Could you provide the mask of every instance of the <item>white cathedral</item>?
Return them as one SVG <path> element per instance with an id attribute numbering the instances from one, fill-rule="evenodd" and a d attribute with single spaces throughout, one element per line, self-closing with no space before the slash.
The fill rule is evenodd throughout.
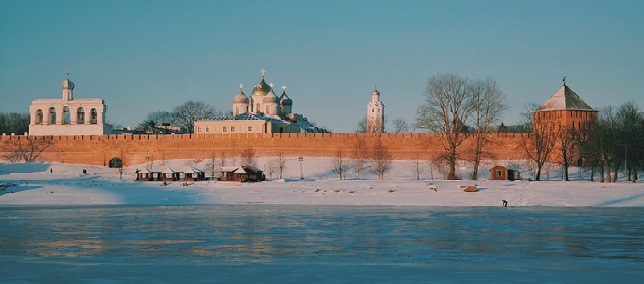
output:
<path id="1" fill-rule="evenodd" d="M 102 135 L 111 133 L 111 126 L 104 123 L 107 107 L 102 99 L 98 98 L 85 98 L 75 99 L 73 96 L 74 84 L 69 78 L 69 72 L 67 72 L 67 77 L 62 83 L 62 99 L 37 99 L 32 101 L 29 110 L 30 114 L 29 135 Z"/>
<path id="2" fill-rule="evenodd" d="M 232 99 L 232 116 L 219 118 L 208 120 L 199 120 L 194 122 L 194 134 L 201 134 L 230 133 L 322 133 L 328 131 L 317 127 L 312 124 L 301 114 L 292 112 L 293 102 L 286 93 L 286 86 L 282 87 L 283 91 L 279 97 L 274 93 L 273 84 L 267 84 L 265 80 L 265 70 L 262 69 L 262 80 L 253 88 L 250 98 L 243 91 L 243 85 L 240 85 L 240 92 Z"/>

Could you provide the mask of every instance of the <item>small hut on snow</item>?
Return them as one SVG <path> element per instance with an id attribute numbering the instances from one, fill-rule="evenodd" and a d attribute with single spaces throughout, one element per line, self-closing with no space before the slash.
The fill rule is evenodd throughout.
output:
<path id="1" fill-rule="evenodd" d="M 517 179 L 517 176 L 518 172 L 514 170 L 506 168 L 507 167 L 501 166 L 495 166 L 489 170 L 490 174 L 490 180 L 506 180 L 513 181 Z"/>
<path id="2" fill-rule="evenodd" d="M 219 181 L 229 181 L 252 182 L 257 182 L 266 180 L 264 174 L 262 170 L 254 166 L 243 166 L 239 167 L 222 167 L 220 174 Z"/>

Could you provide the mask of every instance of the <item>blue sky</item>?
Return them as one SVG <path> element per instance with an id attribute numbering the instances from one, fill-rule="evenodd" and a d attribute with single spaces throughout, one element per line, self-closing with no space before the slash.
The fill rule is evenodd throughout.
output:
<path id="1" fill-rule="evenodd" d="M 247 95 L 261 78 L 260 69 L 266 68 L 266 81 L 288 86 L 287 92 L 294 102 L 293 110 L 336 132 L 352 132 L 364 114 L 375 84 L 380 91 L 388 121 L 400 117 L 411 123 L 415 120 L 417 107 L 424 102 L 423 94 L 428 78 L 441 73 L 454 73 L 474 79 L 494 78 L 507 96 L 509 108 L 503 115 L 504 124 L 517 124 L 526 102 L 542 103 L 561 86 L 563 76 L 567 76 L 567 84 L 594 108 L 632 101 L 644 107 L 644 1 L 292 1 L 18 1 L 0 0 L 0 112 L 27 112 L 31 100 L 39 98 L 59 98 L 66 67 L 70 68 L 76 98 L 103 98 L 108 106 L 107 121 L 127 125 L 137 125 L 151 111 L 168 110 L 188 100 L 203 101 L 227 112 L 241 82 Z"/>

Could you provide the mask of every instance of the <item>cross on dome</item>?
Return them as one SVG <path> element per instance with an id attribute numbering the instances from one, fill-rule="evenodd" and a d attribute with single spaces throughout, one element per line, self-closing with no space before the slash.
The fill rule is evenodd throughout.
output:
<path id="1" fill-rule="evenodd" d="M 266 71 L 266 70 L 262 68 L 261 70 L 262 76 L 262 78 L 264 78 Z"/>
<path id="2" fill-rule="evenodd" d="M 287 88 L 286 86 L 282 86 L 282 88 L 285 92 Z"/>
<path id="3" fill-rule="evenodd" d="M 242 89 L 243 89 L 243 84 L 239 84 L 239 88 Z"/>

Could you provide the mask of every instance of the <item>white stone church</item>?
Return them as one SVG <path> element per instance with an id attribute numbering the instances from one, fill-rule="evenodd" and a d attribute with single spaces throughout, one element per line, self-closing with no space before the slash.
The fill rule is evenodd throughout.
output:
<path id="1" fill-rule="evenodd" d="M 73 96 L 74 84 L 69 78 L 69 73 L 67 73 L 67 77 L 62 83 L 62 99 L 39 99 L 33 100 L 29 108 L 30 116 L 29 135 L 102 135 L 111 133 L 111 126 L 104 123 L 107 107 L 102 99 L 98 98 L 85 98 L 75 99 Z"/>
<path id="2" fill-rule="evenodd" d="M 274 93 L 273 84 L 267 84 L 264 77 L 266 72 L 262 69 L 262 78 L 258 85 L 254 86 L 250 97 L 243 92 L 243 85 L 240 85 L 240 92 L 232 99 L 232 116 L 219 118 L 210 120 L 199 120 L 194 122 L 194 134 L 242 133 L 322 133 L 328 131 L 317 127 L 312 124 L 301 114 L 292 112 L 293 102 L 286 93 L 286 86 L 282 87 L 282 93 L 279 97 Z"/>

